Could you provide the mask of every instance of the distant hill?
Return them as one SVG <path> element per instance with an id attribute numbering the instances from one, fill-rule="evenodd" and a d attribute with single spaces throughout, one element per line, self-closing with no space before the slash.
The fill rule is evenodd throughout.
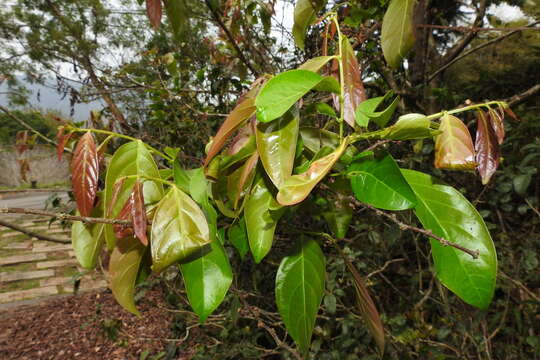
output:
<path id="1" fill-rule="evenodd" d="M 56 90 L 37 84 L 31 84 L 21 79 L 18 80 L 27 87 L 31 91 L 32 95 L 29 96 L 29 100 L 31 107 L 39 108 L 45 110 L 54 110 L 60 112 L 63 116 L 68 118 L 71 117 L 76 121 L 80 121 L 88 119 L 91 110 L 101 109 L 103 106 L 100 101 L 96 101 L 89 103 L 74 104 L 74 112 L 72 116 L 70 116 L 71 110 L 69 99 L 69 95 L 62 100 L 62 94 L 59 94 Z M 7 95 L 3 94 L 8 90 L 6 82 L 0 85 L 0 105 L 7 106 L 9 105 Z M 54 79 L 49 82 L 54 83 Z"/>

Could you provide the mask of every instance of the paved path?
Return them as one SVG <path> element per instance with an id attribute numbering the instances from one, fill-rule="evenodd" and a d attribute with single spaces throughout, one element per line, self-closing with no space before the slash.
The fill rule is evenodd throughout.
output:
<path id="1" fill-rule="evenodd" d="M 27 299 L 35 299 L 60 294 L 69 294 L 74 292 L 75 279 L 80 279 L 79 286 L 80 291 L 102 288 L 107 286 L 104 276 L 99 271 L 87 271 L 79 267 L 75 258 L 71 244 L 61 244 L 42 241 L 0 226 L 0 304 L 15 302 Z M 48 226 L 48 219 L 10 214 L 6 215 L 0 214 L 0 218 L 6 219 L 32 231 L 66 240 L 70 240 L 70 229 L 61 227 L 58 223 Z M 19 207 L 43 209 L 45 200 L 49 197 L 49 193 L 41 194 L 26 196 L 0 200 L 0 207 Z M 60 194 L 63 198 L 67 199 L 67 194 Z"/>

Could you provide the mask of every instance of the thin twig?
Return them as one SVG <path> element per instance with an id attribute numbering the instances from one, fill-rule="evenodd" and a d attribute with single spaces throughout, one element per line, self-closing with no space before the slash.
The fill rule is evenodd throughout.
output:
<path id="1" fill-rule="evenodd" d="M 476 47 L 471 49 L 456 57 L 444 65 L 439 68 L 439 69 L 429 76 L 427 81 L 430 82 L 439 74 L 445 70 L 456 62 L 465 57 L 481 49 L 494 43 L 500 42 L 506 38 L 511 36 L 523 30 L 516 30 L 486 42 Z M 540 23 L 538 20 L 537 22 L 527 25 L 527 27 L 532 27 Z"/>
<path id="2" fill-rule="evenodd" d="M 391 264 L 396 262 L 400 262 L 406 260 L 403 258 L 396 258 L 398 259 L 394 259 L 386 261 L 384 265 L 381 268 L 370 273 L 366 276 L 366 279 L 368 279 L 373 276 L 377 274 L 381 273 Z"/>
<path id="3" fill-rule="evenodd" d="M 302 356 L 294 349 L 280 339 L 277 335 L 274 329 L 268 326 L 262 321 L 258 321 L 258 326 L 259 328 L 263 328 L 269 333 L 276 343 L 277 346 L 282 348 L 288 351 L 298 360 L 302 360 Z"/>
<path id="4" fill-rule="evenodd" d="M 209 0 L 205 0 L 206 5 L 211 12 L 214 19 L 218 24 L 220 28 L 224 31 L 229 41 L 236 51 L 240 59 L 246 66 L 254 76 L 258 77 L 258 73 L 244 55 L 234 38 L 230 31 L 223 22 L 220 17 L 216 10 L 214 9 Z"/>
<path id="5" fill-rule="evenodd" d="M 46 188 L 40 189 L 34 189 L 31 188 L 27 189 L 14 189 L 0 190 L 0 194 L 5 193 L 12 193 L 31 192 L 68 192 L 72 190 L 67 188 L 62 188 L 44 189 Z"/>
<path id="6" fill-rule="evenodd" d="M 14 230 L 22 233 L 31 237 L 34 237 L 41 240 L 65 244 L 71 242 L 68 240 L 64 240 L 44 235 L 36 233 L 32 231 L 26 229 L 19 226 L 3 220 L 0 220 L 0 225 Z"/>
<path id="7" fill-rule="evenodd" d="M 115 224 L 126 225 L 130 225 L 133 223 L 128 220 L 110 219 L 93 217 L 77 216 L 64 213 L 56 213 L 43 210 L 22 208 L 16 208 L 7 207 L 3 208 L 0 208 L 0 214 L 5 213 L 27 214 L 44 216 L 57 218 L 60 220 L 75 221 L 79 221 L 87 223 L 101 223 L 114 225 Z"/>
<path id="8" fill-rule="evenodd" d="M 5 107 L 0 105 L 0 110 L 4 112 L 7 116 L 14 120 L 30 131 L 32 132 L 45 141 L 55 146 L 58 144 L 54 141 L 48 138 L 35 129 L 23 120 L 18 117 L 6 108 Z"/>
<path id="9" fill-rule="evenodd" d="M 518 27 L 498 28 L 475 27 L 457 26 L 450 26 L 427 24 L 419 24 L 415 27 L 424 28 L 429 28 L 447 30 L 455 31 L 460 32 L 470 32 L 493 31 L 504 31 L 502 32 L 511 31 L 537 30 L 540 30 L 540 28 L 537 28 L 525 26 Z"/>
<path id="10" fill-rule="evenodd" d="M 453 247 L 470 255 L 474 259 L 478 259 L 479 255 L 479 250 L 472 250 L 438 236 L 433 233 L 432 231 L 423 229 L 413 226 L 406 224 L 401 221 L 393 214 L 389 214 L 374 207 L 374 206 L 364 203 L 360 203 L 358 202 L 361 206 L 366 207 L 374 211 L 378 215 L 383 216 L 389 219 L 395 223 L 403 230 L 407 230 L 417 232 L 434 239 L 438 241 L 442 246 L 449 246 Z"/>

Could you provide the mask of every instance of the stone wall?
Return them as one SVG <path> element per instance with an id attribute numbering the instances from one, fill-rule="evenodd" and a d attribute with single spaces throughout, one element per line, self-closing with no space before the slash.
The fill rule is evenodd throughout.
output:
<path id="1" fill-rule="evenodd" d="M 5 187 L 14 188 L 29 184 L 30 181 L 36 181 L 38 186 L 42 186 L 69 181 L 70 176 L 69 167 L 69 163 L 70 155 L 65 153 L 61 162 L 58 161 L 55 149 L 51 146 L 37 145 L 20 155 L 16 151 L 14 146 L 0 146 L 0 186 Z M 28 182 L 25 182 L 21 177 L 18 159 L 28 159 L 30 170 L 26 175 Z"/>

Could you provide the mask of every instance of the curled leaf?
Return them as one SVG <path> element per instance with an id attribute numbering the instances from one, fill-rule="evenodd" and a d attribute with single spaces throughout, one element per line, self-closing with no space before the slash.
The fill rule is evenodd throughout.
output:
<path id="1" fill-rule="evenodd" d="M 358 304 L 358 308 L 373 337 L 377 344 L 379 353 L 381 357 L 384 352 L 385 343 L 384 330 L 379 313 L 362 278 L 356 269 L 356 267 L 344 256 L 345 263 L 353 278 L 357 296 Z"/>
<path id="2" fill-rule="evenodd" d="M 492 126 L 486 113 L 482 111 L 477 111 L 477 128 L 475 144 L 477 168 L 482 180 L 482 184 L 487 184 L 498 167 L 500 160 L 500 151 L 496 133 Z"/>
<path id="3" fill-rule="evenodd" d="M 236 106 L 228 116 L 218 131 L 213 140 L 204 163 L 205 168 L 209 164 L 212 159 L 217 155 L 224 145 L 226 141 L 236 129 L 237 129 L 248 119 L 255 114 L 256 109 L 255 104 L 255 98 L 247 98 L 236 105 Z"/>
<path id="4" fill-rule="evenodd" d="M 467 170 L 473 170 L 476 166 L 474 148 L 471 136 L 468 129 L 462 121 L 456 117 L 446 113 L 441 119 L 439 130 L 441 133 L 435 137 L 435 167 L 444 169 Z"/>
<path id="5" fill-rule="evenodd" d="M 302 201 L 309 195 L 311 191 L 326 175 L 332 168 L 339 159 L 347 147 L 348 143 L 348 139 L 345 139 L 338 148 L 331 153 L 313 162 L 306 172 L 292 176 L 286 180 L 280 188 L 277 197 L 278 203 L 285 206 L 293 205 Z"/>
<path id="6" fill-rule="evenodd" d="M 78 209 L 82 216 L 89 216 L 94 205 L 98 187 L 99 165 L 98 156 L 94 139 L 91 132 L 86 132 L 79 141 L 75 149 L 72 160 L 71 167 L 73 190 Z"/>
<path id="7" fill-rule="evenodd" d="M 59 128 L 56 139 L 57 139 L 57 153 L 58 161 L 62 161 L 62 156 L 66 145 L 73 133 L 71 132 L 65 134 L 65 126 L 64 128 L 63 126 Z"/>
<path id="8" fill-rule="evenodd" d="M 147 233 L 147 220 L 146 211 L 144 203 L 143 187 L 143 183 L 139 181 L 136 181 L 133 189 L 131 197 L 133 200 L 131 210 L 131 216 L 133 220 L 133 227 L 135 235 L 141 242 L 143 245 L 147 246 L 148 244 Z"/>
<path id="9" fill-rule="evenodd" d="M 499 145 L 501 145 L 504 139 L 505 135 L 505 129 L 503 119 L 504 121 L 504 113 L 500 113 L 495 110 L 491 108 L 489 108 L 488 112 L 491 123 L 497 137 L 497 138 Z"/>

